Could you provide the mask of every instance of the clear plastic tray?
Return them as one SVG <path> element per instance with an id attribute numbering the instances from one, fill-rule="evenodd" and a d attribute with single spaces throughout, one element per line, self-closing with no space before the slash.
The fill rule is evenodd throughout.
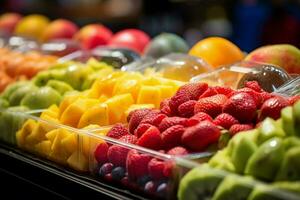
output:
<path id="1" fill-rule="evenodd" d="M 85 129 L 78 129 L 58 124 L 48 118 L 52 113 L 48 113 L 40 116 L 41 110 L 22 112 L 2 110 L 0 113 L 2 120 L 4 115 L 6 127 L 1 130 L 2 135 L 11 136 L 6 138 L 1 138 L 2 142 L 8 143 L 20 149 L 74 170 L 83 175 L 92 176 L 97 180 L 114 185 L 119 185 L 134 192 L 141 193 L 150 198 L 167 199 L 175 199 L 179 196 L 179 200 L 188 199 L 202 199 L 208 197 L 216 192 L 218 187 L 206 188 L 211 186 L 211 182 L 204 182 L 209 180 L 210 176 L 220 182 L 227 177 L 234 177 L 235 182 L 242 183 L 242 190 L 240 187 L 228 189 L 238 192 L 244 192 L 245 187 L 251 189 L 256 188 L 266 190 L 268 195 L 268 199 L 290 199 L 295 200 L 300 199 L 299 194 L 290 193 L 286 191 L 281 191 L 280 187 L 252 180 L 244 182 L 245 177 L 235 175 L 222 171 L 210 168 L 205 163 L 212 154 L 206 152 L 180 157 L 176 157 L 123 142 L 104 136 L 110 127 L 99 127 L 91 126 Z M 107 145 L 116 156 L 104 157 L 108 154 L 103 146 Z M 189 196 L 182 196 L 183 189 L 187 186 L 191 188 L 187 190 Z M 109 163 L 113 163 L 112 172 L 109 168 L 102 168 Z M 205 191 L 205 196 L 199 195 L 199 191 Z M 199 162 L 189 160 L 192 156 Z M 125 157 L 119 155 L 125 152 Z M 156 163 L 155 167 L 149 163 Z M 16 136 L 16 140 L 10 139 Z M 191 181 L 189 177 L 193 177 Z"/>

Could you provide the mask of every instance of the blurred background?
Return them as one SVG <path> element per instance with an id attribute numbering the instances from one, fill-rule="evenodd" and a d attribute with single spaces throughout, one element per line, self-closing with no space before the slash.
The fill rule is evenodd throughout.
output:
<path id="1" fill-rule="evenodd" d="M 7 12 L 17 12 L 24 15 L 34 13 L 43 14 L 52 19 L 63 18 L 69 19 L 81 26 L 90 23 L 98 22 L 106 25 L 111 28 L 114 32 L 126 28 L 139 28 L 154 36 L 162 32 L 169 32 L 176 33 L 184 37 L 191 46 L 196 42 L 205 37 L 210 36 L 220 36 L 228 38 L 235 43 L 243 50 L 248 52 L 263 44 L 288 43 L 300 47 L 300 0 L 159 0 L 155 1 L 151 0 L 50 0 L 0 0 L 0 14 Z"/>

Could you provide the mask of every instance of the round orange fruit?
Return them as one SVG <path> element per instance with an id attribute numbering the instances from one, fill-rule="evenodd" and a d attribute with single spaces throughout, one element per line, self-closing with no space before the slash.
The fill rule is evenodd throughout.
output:
<path id="1" fill-rule="evenodd" d="M 190 49 L 189 54 L 203 59 L 213 67 L 215 68 L 222 65 L 226 65 L 234 63 L 240 61 L 244 58 L 244 53 L 234 44 L 228 40 L 224 38 L 218 37 L 209 37 L 202 40 L 197 43 Z"/>

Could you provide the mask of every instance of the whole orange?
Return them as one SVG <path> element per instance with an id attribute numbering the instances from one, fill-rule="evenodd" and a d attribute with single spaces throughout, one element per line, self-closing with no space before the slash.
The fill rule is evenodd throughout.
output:
<path id="1" fill-rule="evenodd" d="M 244 58 L 244 55 L 242 51 L 234 44 L 228 40 L 224 38 L 218 37 L 209 37 L 202 40 L 197 43 L 190 49 L 189 54 L 203 59 L 213 67 L 217 67 L 221 65 L 225 65 L 234 63 L 240 61 Z"/>

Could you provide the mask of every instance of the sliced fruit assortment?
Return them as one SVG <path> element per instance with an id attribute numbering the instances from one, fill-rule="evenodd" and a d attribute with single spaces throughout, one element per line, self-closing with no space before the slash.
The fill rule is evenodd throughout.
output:
<path id="1" fill-rule="evenodd" d="M 40 116 L 41 119 L 46 120 L 55 124 L 61 124 L 71 126 L 77 128 L 89 128 L 93 126 L 99 127 L 126 121 L 127 116 L 130 111 L 139 108 L 157 108 L 160 101 L 173 95 L 178 88 L 184 82 L 180 82 L 152 76 L 147 77 L 139 73 L 129 73 L 118 71 L 109 73 L 102 77 L 98 76 L 97 79 L 90 89 L 80 93 L 76 92 L 65 96 L 59 106 L 54 105 L 45 110 Z M 31 123 L 29 119 L 19 131 L 16 137 L 18 146 L 42 155 L 50 159 L 64 164 L 68 163 L 72 168 L 83 170 L 83 168 L 70 164 L 68 160 L 71 155 L 68 149 L 74 144 L 69 140 L 64 143 L 62 138 L 68 138 L 69 134 L 58 135 L 59 147 L 55 146 L 51 146 L 51 150 L 45 155 L 44 149 L 35 148 L 36 146 L 47 141 L 48 145 L 54 145 L 54 140 L 48 137 L 54 131 L 56 132 L 60 129 L 48 129 L 40 128 L 40 123 Z M 84 157 L 87 161 L 90 149 L 89 137 L 82 135 L 82 146 Z M 57 152 L 52 155 L 53 151 Z M 26 128 L 30 125 L 30 129 Z M 64 153 L 69 152 L 69 154 Z"/>
<path id="2" fill-rule="evenodd" d="M 98 177 L 106 181 L 117 183 L 135 190 L 143 191 L 152 196 L 156 196 L 166 198 L 168 194 L 171 194 L 175 187 L 174 182 L 176 176 L 179 172 L 172 160 L 164 160 L 157 158 L 145 153 L 138 152 L 137 150 L 126 147 L 124 145 L 112 144 L 102 141 L 90 145 L 94 151 L 92 161 L 92 165 L 93 173 Z M 129 133 L 127 128 L 121 124 L 116 124 L 106 135 L 118 140 L 123 143 L 136 144 L 138 140 L 136 136 Z M 166 152 L 164 150 L 159 152 L 164 153 L 171 155 L 184 155 L 188 153 L 187 150 L 181 147 L 175 147 Z M 149 137 L 151 134 L 151 130 L 149 130 Z M 170 197 L 172 200 L 174 197 Z"/>
<path id="3" fill-rule="evenodd" d="M 300 117 L 300 100 L 292 106 L 288 106 L 282 109 L 277 120 L 268 117 L 261 122 L 258 128 L 252 130 L 240 132 L 233 137 L 226 148 L 217 152 L 209 161 L 210 167 L 225 170 L 237 174 L 243 175 L 246 177 L 238 177 L 234 175 L 226 176 L 226 178 L 210 173 L 203 167 L 195 169 L 188 173 L 181 182 L 178 195 L 179 199 L 195 199 L 202 197 L 217 199 L 227 199 L 236 195 L 240 195 L 239 199 L 300 199 L 300 172 L 300 166 L 299 162 L 300 150 L 300 131 L 299 127 Z M 266 186 L 260 183 L 256 184 L 255 179 L 272 184 Z M 284 196 L 285 193 L 275 192 L 278 188 L 291 193 Z M 193 190 L 196 186 L 199 190 Z M 240 193 L 236 194 L 237 190 Z"/>
<path id="4" fill-rule="evenodd" d="M 4 48 L 0 48 L 0 86 L 0 93 L 6 88 L 6 86 L 18 80 L 26 80 L 31 78 L 35 75 L 40 71 L 45 70 L 57 62 L 57 58 L 53 56 L 43 55 L 37 52 L 31 52 L 23 53 L 12 51 L 8 49 Z"/>
<path id="5" fill-rule="evenodd" d="M 82 90 L 90 87 L 93 82 L 96 78 L 100 78 L 107 75 L 108 73 L 112 73 L 113 68 L 109 66 L 104 63 L 99 62 L 91 58 L 85 65 L 79 63 L 71 62 L 67 62 L 60 64 L 56 64 L 52 66 L 49 70 L 38 73 L 31 81 L 19 81 L 8 86 L 2 93 L 0 98 L 2 102 L 5 102 L 6 106 L 4 105 L 0 106 L 0 107 L 19 106 L 19 105 L 28 107 L 30 109 L 43 109 L 48 107 L 53 104 L 59 104 L 64 95 L 69 92 L 75 90 Z"/>

